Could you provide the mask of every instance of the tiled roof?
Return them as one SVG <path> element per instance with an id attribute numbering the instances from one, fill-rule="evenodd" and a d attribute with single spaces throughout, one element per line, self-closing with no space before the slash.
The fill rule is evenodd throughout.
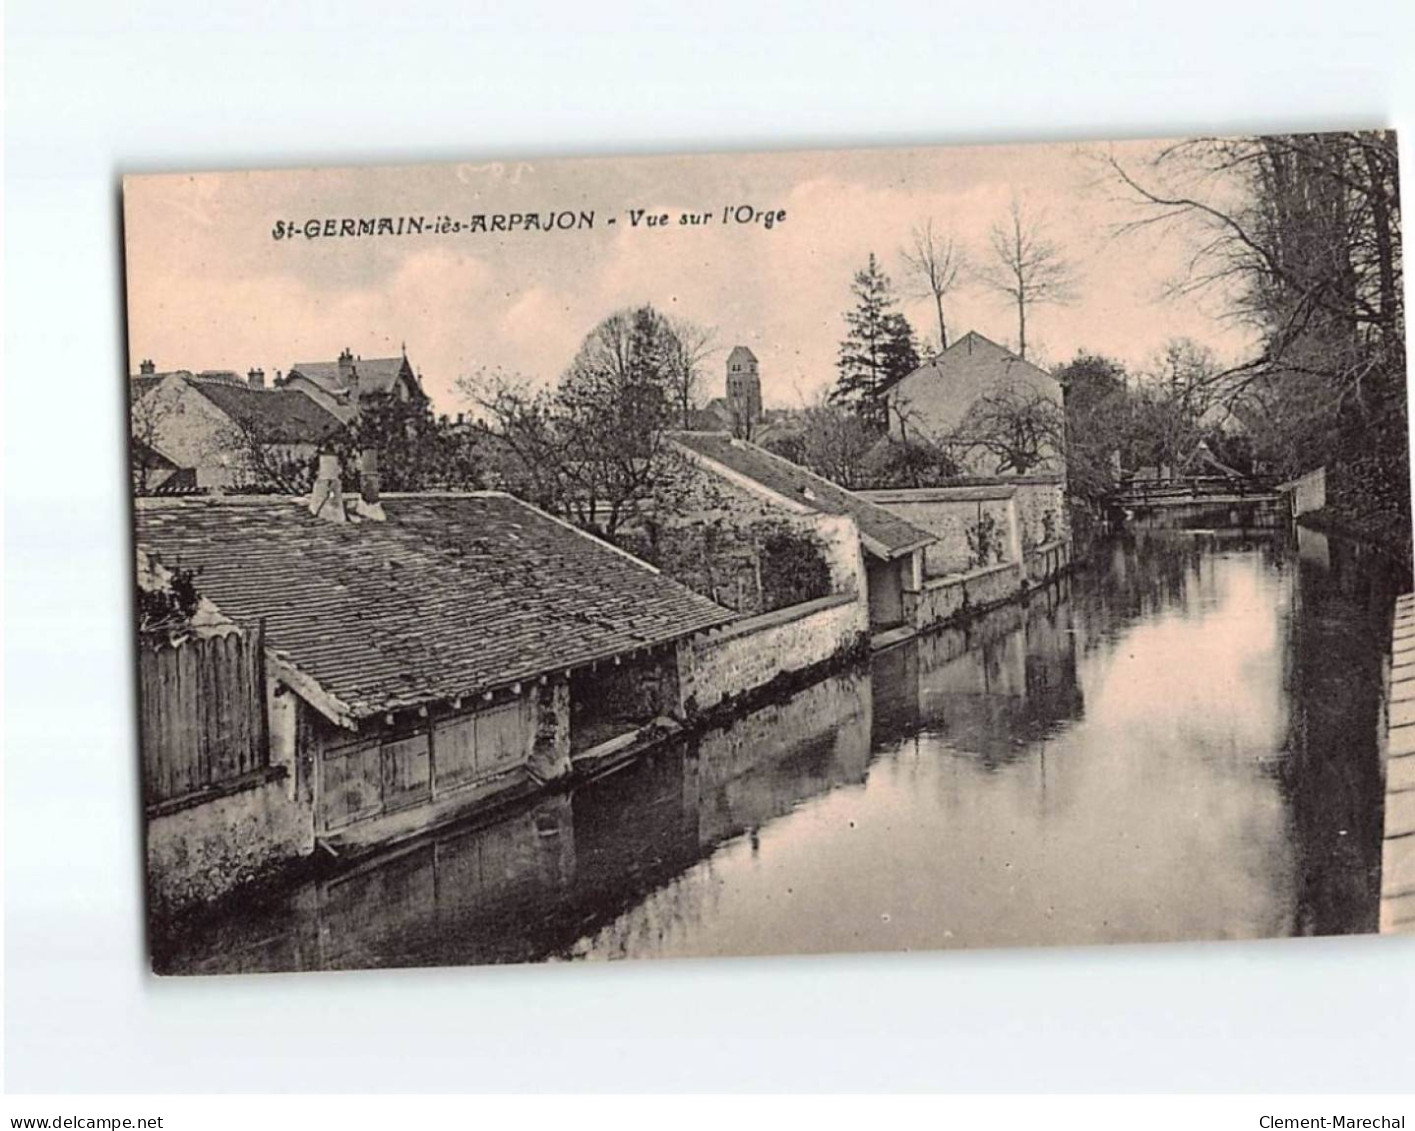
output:
<path id="1" fill-rule="evenodd" d="M 340 419 L 300 389 L 258 389 L 219 380 L 211 381 L 198 379 L 191 384 L 239 425 L 252 431 L 264 443 L 319 443 L 342 427 Z"/>
<path id="2" fill-rule="evenodd" d="M 893 558 L 913 549 L 937 540 L 935 536 L 887 510 L 784 458 L 724 433 L 708 432 L 673 432 L 672 438 L 690 450 L 715 461 L 777 493 L 823 513 L 848 514 L 854 517 L 869 550 L 878 557 Z"/>
<path id="3" fill-rule="evenodd" d="M 729 364 L 736 361 L 755 362 L 758 360 L 752 351 L 747 347 L 740 345 L 736 345 L 730 353 L 727 360 Z"/>
<path id="4" fill-rule="evenodd" d="M 361 396 L 369 392 L 386 393 L 394 389 L 406 362 L 404 356 L 389 358 L 357 359 L 352 363 L 358 374 Z M 297 374 L 302 375 L 329 392 L 343 391 L 348 387 L 338 362 L 320 362 L 298 363 L 290 367 L 287 380 Z"/>
<path id="5" fill-rule="evenodd" d="M 169 568 L 198 568 L 197 586 L 225 615 L 248 623 L 265 617 L 268 645 L 336 701 L 352 719 L 479 692 L 673 640 L 732 619 L 734 614 L 661 575 L 651 567 L 505 494 L 384 496 L 387 521 L 337 524 L 311 516 L 301 500 L 274 498 L 138 500 L 136 514 L 137 544 Z"/>
<path id="6" fill-rule="evenodd" d="M 162 383 L 170 374 L 146 374 L 130 377 L 130 400 L 134 402 L 138 401 L 150 391 Z"/>

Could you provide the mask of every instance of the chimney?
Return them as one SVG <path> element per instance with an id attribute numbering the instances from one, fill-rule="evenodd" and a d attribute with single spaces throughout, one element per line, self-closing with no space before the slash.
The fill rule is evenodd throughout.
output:
<path id="1" fill-rule="evenodd" d="M 140 375 L 155 375 L 155 365 L 153 359 L 146 359 L 140 362 Z"/>
<path id="2" fill-rule="evenodd" d="M 248 384 L 251 389 L 263 389 L 265 386 L 265 377 L 263 369 L 253 368 L 248 371 Z"/>
<path id="3" fill-rule="evenodd" d="M 339 356 L 338 361 L 338 367 L 341 379 L 341 383 L 347 383 L 348 374 L 353 369 L 354 358 L 351 350 L 346 347 Z"/>
<path id="4" fill-rule="evenodd" d="M 360 486 L 361 496 L 364 502 L 371 505 L 379 503 L 379 480 L 377 450 L 373 448 L 364 448 L 360 454 Z"/>
<path id="5" fill-rule="evenodd" d="M 354 514 L 360 519 L 374 521 L 386 521 L 386 513 L 380 502 L 380 488 L 376 448 L 365 448 L 360 453 L 360 495 L 354 502 Z"/>
<path id="6" fill-rule="evenodd" d="M 343 502 L 340 478 L 340 466 L 338 457 L 332 454 L 320 454 L 317 475 L 309 500 L 309 508 L 312 514 L 330 521 L 342 523 L 347 520 Z"/>

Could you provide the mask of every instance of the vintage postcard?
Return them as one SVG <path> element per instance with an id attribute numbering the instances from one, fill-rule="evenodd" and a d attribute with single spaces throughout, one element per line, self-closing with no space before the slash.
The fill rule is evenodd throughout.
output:
<path id="1" fill-rule="evenodd" d="M 129 176 L 123 186 L 137 670 L 151 956 L 161 974 L 1255 938 L 1410 930 L 1415 922 L 1415 667 L 1401 210 L 1394 134 L 1375 131 L 1088 144 L 681 156 Z"/>

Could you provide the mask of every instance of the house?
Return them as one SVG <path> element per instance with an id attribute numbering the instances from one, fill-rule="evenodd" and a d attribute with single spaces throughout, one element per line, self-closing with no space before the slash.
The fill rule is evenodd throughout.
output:
<path id="1" fill-rule="evenodd" d="M 963 335 L 937 357 L 880 390 L 887 401 L 890 433 L 904 440 L 923 440 L 949 449 L 967 474 L 988 476 L 1009 473 L 1054 473 L 1062 470 L 1061 445 L 1063 393 L 1060 385 L 1050 374 L 974 331 Z M 1021 451 L 1014 453 L 1007 432 L 1022 433 Z"/>
<path id="2" fill-rule="evenodd" d="M 337 460 L 328 456 L 310 499 L 269 496 L 137 500 L 136 543 L 157 570 L 194 572 L 199 594 L 233 624 L 263 635 L 266 670 L 270 761 L 289 768 L 281 816 L 251 818 L 234 835 L 250 838 L 261 821 L 312 825 L 312 840 L 336 856 L 415 833 L 495 799 L 517 796 L 568 773 L 581 756 L 624 743 L 646 727 L 671 727 L 684 714 L 692 663 L 679 655 L 694 635 L 727 623 L 734 615 L 629 555 L 509 496 L 496 492 L 377 496 L 376 476 L 365 475 L 366 495 L 349 505 L 339 493 Z M 191 833 L 150 829 L 150 843 Z"/>
<path id="3" fill-rule="evenodd" d="M 750 484 L 777 499 L 820 515 L 847 516 L 855 523 L 864 562 L 865 598 L 870 632 L 877 633 L 905 625 L 908 621 L 906 593 L 917 592 L 922 582 L 922 552 L 935 538 L 928 531 L 802 467 L 746 441 L 718 432 L 675 432 L 670 438 L 701 466 L 730 481 Z"/>
<path id="4" fill-rule="evenodd" d="M 426 399 L 420 380 L 409 362 L 405 352 L 398 357 L 365 359 L 355 356 L 347 347 L 334 362 L 300 362 L 290 366 L 281 387 L 306 393 L 343 422 L 351 421 L 357 414 L 359 405 L 382 397 L 404 402 Z"/>
<path id="5" fill-rule="evenodd" d="M 302 486 L 319 448 L 342 428 L 340 419 L 302 391 L 285 388 L 266 388 L 264 371 L 252 368 L 244 381 L 228 371 L 157 373 L 149 360 L 131 383 L 130 419 L 134 489 L 142 494 L 175 487 L 195 491 L 288 488 Z"/>

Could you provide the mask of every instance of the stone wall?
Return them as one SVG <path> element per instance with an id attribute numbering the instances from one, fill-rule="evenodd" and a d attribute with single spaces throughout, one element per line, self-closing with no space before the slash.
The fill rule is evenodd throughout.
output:
<path id="1" fill-rule="evenodd" d="M 962 615 L 1000 604 L 1016 598 L 1022 589 L 1022 574 L 1020 563 L 1010 562 L 943 577 L 927 579 L 918 595 L 905 595 L 913 598 L 914 608 L 909 610 L 914 625 L 921 630 L 947 622 Z"/>
<path id="2" fill-rule="evenodd" d="M 1063 482 L 1061 476 L 1032 476 L 969 480 L 943 487 L 869 490 L 857 492 L 935 535 L 938 541 L 925 549 L 925 575 L 939 578 L 994 564 L 1022 561 L 1033 548 L 1046 543 L 1070 538 Z M 978 561 L 976 544 L 970 544 L 969 536 L 986 517 L 998 536 L 986 562 Z"/>
<path id="3" fill-rule="evenodd" d="M 1064 480 L 1059 476 L 1030 476 L 1017 478 L 1013 483 L 1022 545 L 1024 554 L 1042 544 L 1071 538 L 1067 511 Z"/>
<path id="4" fill-rule="evenodd" d="M 686 670 L 681 677 L 686 700 L 700 710 L 709 710 L 727 699 L 764 686 L 783 674 L 796 672 L 827 661 L 855 645 L 869 629 L 865 603 L 853 595 L 840 594 L 743 620 L 700 634 L 679 655 Z"/>
<path id="5" fill-rule="evenodd" d="M 151 911 L 163 917 L 224 895 L 237 887 L 267 875 L 286 862 L 309 854 L 315 847 L 312 808 L 295 802 L 292 777 L 281 769 L 219 797 L 147 819 L 147 871 Z"/>
<path id="6" fill-rule="evenodd" d="M 1071 559 L 1071 546 L 1068 541 L 1056 540 L 1035 547 L 1025 558 L 1025 574 L 1028 584 L 1033 586 L 1043 584 L 1059 575 L 1069 567 Z"/>
<path id="7" fill-rule="evenodd" d="M 820 550 L 830 574 L 831 593 L 864 593 L 863 562 L 857 526 L 849 516 L 824 514 L 776 495 L 748 481 L 718 474 L 686 454 L 668 464 L 660 502 L 645 515 L 621 528 L 615 539 L 622 548 L 661 569 L 663 573 L 700 594 L 747 616 L 770 610 L 764 599 L 762 569 L 763 545 L 773 532 L 783 530 L 812 539 Z"/>
<path id="8" fill-rule="evenodd" d="M 860 495 L 883 506 L 934 535 L 938 540 L 924 549 L 925 576 L 936 577 L 956 574 L 1001 561 L 1017 561 L 1021 552 L 1013 487 L 960 487 L 920 488 L 859 491 Z M 989 520 L 996 537 L 985 564 L 975 560 L 975 548 L 969 543 L 969 533 Z"/>
<path id="9" fill-rule="evenodd" d="M 1298 517 L 1322 509 L 1326 506 L 1327 492 L 1326 468 L 1322 467 L 1278 487 L 1278 491 L 1286 497 L 1293 517 Z"/>

